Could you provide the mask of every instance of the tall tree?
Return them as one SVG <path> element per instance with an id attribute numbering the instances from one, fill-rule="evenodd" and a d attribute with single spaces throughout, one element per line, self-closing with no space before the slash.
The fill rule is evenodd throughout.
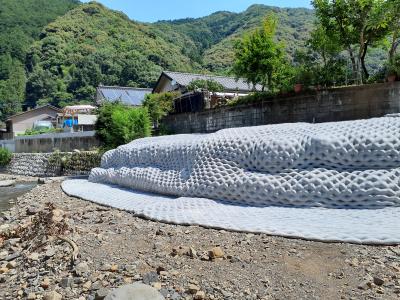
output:
<path id="1" fill-rule="evenodd" d="M 245 34 L 243 38 L 236 43 L 235 48 L 235 62 L 233 68 L 233 73 L 238 77 L 245 77 L 252 85 L 261 84 L 264 90 L 267 85 L 270 90 L 272 90 L 277 87 L 278 82 L 277 81 L 278 73 L 282 71 L 282 65 L 286 63 L 286 59 L 284 47 L 282 44 L 275 41 L 275 35 L 277 24 L 277 19 L 275 15 L 271 14 L 263 20 L 263 26 L 255 30 L 251 33 Z"/>
<path id="2" fill-rule="evenodd" d="M 348 52 L 352 63 L 353 77 L 362 82 L 363 77 L 367 79 L 370 76 L 365 64 L 365 59 L 368 48 L 386 37 L 389 32 L 389 20 L 387 12 L 383 8 L 387 0 L 314 0 L 313 4 L 316 10 L 316 13 L 322 25 L 330 35 L 338 34 L 339 41 Z"/>
<path id="3" fill-rule="evenodd" d="M 390 50 L 389 51 L 389 61 L 392 62 L 396 53 L 396 51 L 400 43 L 400 1 L 396 0 L 390 0 L 392 1 L 388 1 L 388 5 L 389 6 L 385 7 L 389 13 L 390 19 L 390 28 L 392 33 Z"/>

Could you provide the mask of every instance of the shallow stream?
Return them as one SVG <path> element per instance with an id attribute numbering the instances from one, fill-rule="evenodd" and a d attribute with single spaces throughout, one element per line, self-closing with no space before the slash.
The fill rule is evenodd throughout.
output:
<path id="1" fill-rule="evenodd" d="M 37 184 L 36 182 L 17 182 L 14 186 L 6 187 L 0 187 L 0 213 L 3 211 L 7 210 L 12 207 L 13 203 L 13 200 L 34 188 Z"/>

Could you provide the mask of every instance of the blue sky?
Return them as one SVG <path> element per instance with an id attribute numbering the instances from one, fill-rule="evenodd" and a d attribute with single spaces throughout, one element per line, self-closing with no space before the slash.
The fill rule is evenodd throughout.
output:
<path id="1" fill-rule="evenodd" d="M 144 22 L 151 22 L 159 20 L 184 18 L 189 17 L 198 17 L 205 16 L 217 11 L 223 10 L 236 12 L 240 12 L 244 10 L 252 4 L 261 4 L 284 7 L 304 7 L 311 8 L 310 0 L 96 0 L 99 2 L 110 8 L 117 10 L 122 11 L 132 19 Z M 88 0 L 83 0 L 83 2 L 88 2 Z"/>

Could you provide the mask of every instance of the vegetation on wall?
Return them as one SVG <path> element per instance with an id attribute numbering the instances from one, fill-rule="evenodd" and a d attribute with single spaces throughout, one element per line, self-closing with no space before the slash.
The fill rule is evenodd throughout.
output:
<path id="1" fill-rule="evenodd" d="M 113 149 L 119 146 L 130 142 L 136 139 L 151 136 L 151 120 L 147 108 L 144 107 L 136 108 L 129 107 L 117 102 L 115 103 L 108 103 L 101 106 L 98 112 L 98 118 L 95 125 L 96 134 L 99 138 L 104 148 L 109 149 Z"/>
<path id="2" fill-rule="evenodd" d="M 0 148 L 0 167 L 2 167 L 7 166 L 10 162 L 12 157 L 12 153 L 7 149 L 3 148 Z"/>

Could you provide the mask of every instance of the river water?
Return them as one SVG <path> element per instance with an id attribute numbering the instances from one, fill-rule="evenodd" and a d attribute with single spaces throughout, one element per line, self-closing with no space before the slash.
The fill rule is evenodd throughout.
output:
<path id="1" fill-rule="evenodd" d="M 0 187 L 0 213 L 3 211 L 8 210 L 13 204 L 9 202 L 16 198 L 20 196 L 29 191 L 37 185 L 37 183 L 35 182 L 20 182 L 22 183 L 17 183 L 13 186 L 7 187 Z"/>

